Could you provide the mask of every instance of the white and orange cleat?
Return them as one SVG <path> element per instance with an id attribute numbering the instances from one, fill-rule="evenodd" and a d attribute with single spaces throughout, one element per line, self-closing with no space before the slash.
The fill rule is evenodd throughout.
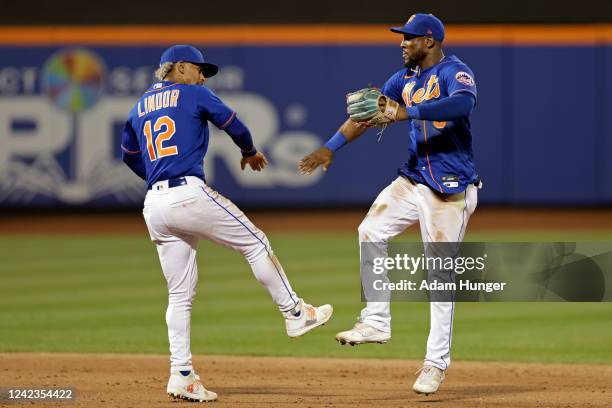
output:
<path id="1" fill-rule="evenodd" d="M 181 371 L 172 372 L 167 386 L 167 393 L 171 398 L 184 400 L 194 402 L 209 402 L 217 400 L 217 394 L 206 389 L 201 382 L 199 377 L 193 370 L 180 372 Z"/>
<path id="2" fill-rule="evenodd" d="M 303 335 L 315 328 L 322 326 L 330 319 L 333 313 L 333 308 L 331 305 L 327 304 L 317 307 L 307 304 L 300 298 L 299 304 L 292 310 L 284 313 L 287 335 L 292 338 L 298 337 Z"/>

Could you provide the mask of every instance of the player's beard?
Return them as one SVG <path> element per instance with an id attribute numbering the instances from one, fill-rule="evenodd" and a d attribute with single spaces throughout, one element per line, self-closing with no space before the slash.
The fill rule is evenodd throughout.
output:
<path id="1" fill-rule="evenodd" d="M 421 64 L 422 60 L 426 57 L 426 53 L 422 51 L 417 51 L 412 55 L 408 55 L 407 58 L 404 58 L 404 66 L 409 69 L 415 69 Z"/>
<path id="2" fill-rule="evenodd" d="M 417 68 L 418 64 L 415 62 L 411 60 L 408 60 L 408 61 L 404 63 L 405 68 L 410 69 L 408 70 L 413 70 Z"/>

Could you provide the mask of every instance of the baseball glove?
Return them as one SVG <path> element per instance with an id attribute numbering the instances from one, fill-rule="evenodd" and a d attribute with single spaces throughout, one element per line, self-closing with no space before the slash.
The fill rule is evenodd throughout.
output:
<path id="1" fill-rule="evenodd" d="M 346 96 L 347 106 L 347 111 L 352 121 L 368 124 L 368 126 L 385 126 L 392 122 L 396 121 L 398 110 L 400 105 L 397 102 L 382 94 L 379 89 L 373 88 L 363 88 L 363 89 L 350 93 Z"/>

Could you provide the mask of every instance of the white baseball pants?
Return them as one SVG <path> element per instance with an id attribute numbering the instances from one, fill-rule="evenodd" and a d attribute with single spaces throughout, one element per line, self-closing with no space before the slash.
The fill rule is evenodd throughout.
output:
<path id="1" fill-rule="evenodd" d="M 298 304 L 298 299 L 289 282 L 264 233 L 253 224 L 236 205 L 208 186 L 199 178 L 188 176 L 186 185 L 169 188 L 168 181 L 162 181 L 154 184 L 145 197 L 143 214 L 152 240 L 156 244 L 162 269 L 168 285 L 169 300 L 166 315 L 171 356 L 171 371 L 192 369 L 192 356 L 190 348 L 190 328 L 192 304 L 195 297 L 198 278 L 196 258 L 197 243 L 200 238 L 205 238 L 240 252 L 248 261 L 257 280 L 264 285 L 281 312 L 289 311 Z"/>
<path id="2" fill-rule="evenodd" d="M 388 241 L 418 221 L 420 225 L 421 234 L 423 242 L 462 242 L 469 218 L 476 208 L 477 202 L 477 187 L 471 185 L 463 192 L 444 197 L 434 192 L 428 187 L 422 184 L 413 183 L 409 179 L 400 176 L 379 194 L 358 229 L 360 242 L 374 242 L 383 244 L 385 253 Z M 445 370 L 449 367 L 455 302 L 430 302 L 430 328 L 424 365 L 431 365 Z M 390 302 L 368 302 L 360 314 L 362 321 L 384 332 L 391 332 Z"/>

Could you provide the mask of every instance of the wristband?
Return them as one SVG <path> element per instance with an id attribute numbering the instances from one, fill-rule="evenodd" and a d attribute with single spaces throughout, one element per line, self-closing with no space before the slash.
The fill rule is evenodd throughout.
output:
<path id="1" fill-rule="evenodd" d="M 333 152 L 335 152 L 348 143 L 348 139 L 339 131 L 338 131 L 323 145 Z"/>
<path id="2" fill-rule="evenodd" d="M 251 150 L 247 151 L 241 150 L 242 157 L 245 158 L 251 157 L 255 155 L 257 152 L 257 150 L 254 146 Z"/>

